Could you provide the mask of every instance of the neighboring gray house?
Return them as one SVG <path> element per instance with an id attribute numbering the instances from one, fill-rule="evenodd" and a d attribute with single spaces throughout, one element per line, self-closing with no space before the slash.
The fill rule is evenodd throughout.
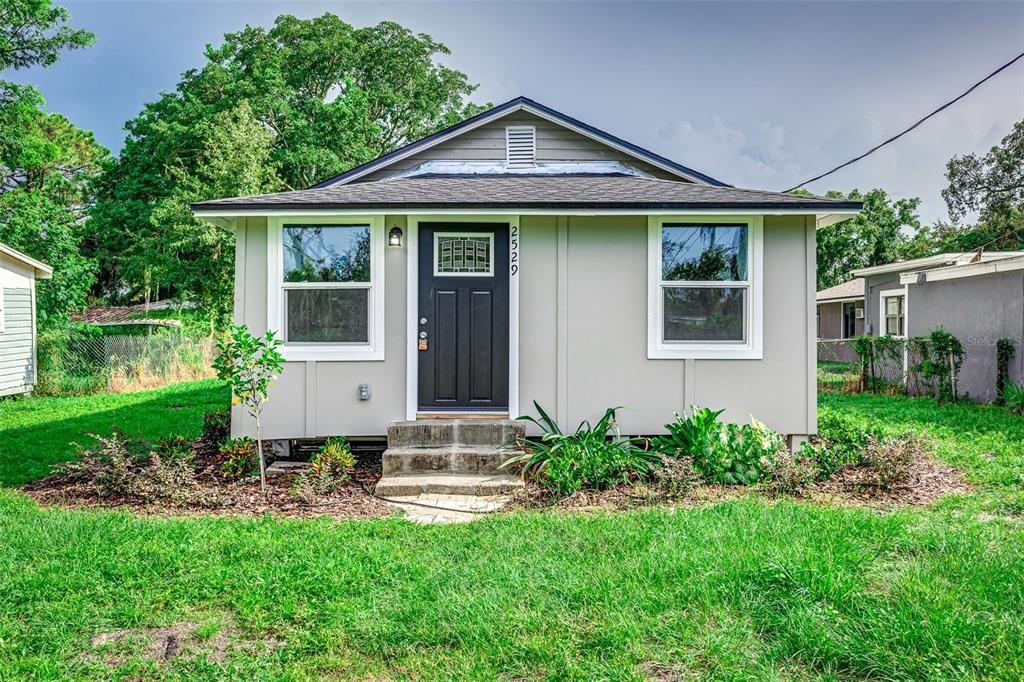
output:
<path id="1" fill-rule="evenodd" d="M 752 414 L 781 432 L 799 436 L 816 432 L 815 309 L 815 229 L 856 215 L 862 203 L 735 188 L 525 98 L 518 98 L 305 190 L 202 202 L 192 207 L 195 215 L 233 230 L 236 236 L 235 320 L 258 333 L 272 327 L 285 339 L 286 367 L 264 413 L 264 436 L 282 440 L 339 435 L 384 435 L 393 421 L 475 417 L 502 420 L 532 412 L 536 400 L 567 428 L 619 404 L 622 433 L 653 434 L 692 403 L 726 409 L 727 418 L 744 422 Z M 232 433 L 252 433 L 252 426 L 236 409 Z"/>
<path id="2" fill-rule="evenodd" d="M 30 393 L 36 382 L 36 336 L 35 279 L 52 277 L 52 268 L 0 243 L 0 396 Z"/>
<path id="3" fill-rule="evenodd" d="M 839 340 L 864 335 L 864 278 L 857 278 L 820 291 L 816 294 L 818 319 L 817 334 L 819 340 Z"/>
<path id="4" fill-rule="evenodd" d="M 897 337 L 924 336 L 940 326 L 956 336 L 965 347 L 965 358 L 958 382 L 958 392 L 975 400 L 990 401 L 995 397 L 995 343 L 1000 338 L 1010 338 L 1017 348 L 1009 371 L 1012 381 L 1020 381 L 1024 350 L 1020 347 L 1024 326 L 1024 252 L 975 252 L 963 254 L 945 254 L 857 270 L 853 274 L 865 278 L 865 332 L 870 335 L 888 335 Z"/>

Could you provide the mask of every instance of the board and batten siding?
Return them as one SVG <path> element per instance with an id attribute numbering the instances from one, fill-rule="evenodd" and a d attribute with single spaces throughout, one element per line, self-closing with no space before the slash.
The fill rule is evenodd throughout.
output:
<path id="1" fill-rule="evenodd" d="M 462 134 L 452 139 L 401 160 L 388 164 L 387 168 L 376 171 L 360 178 L 353 182 L 368 182 L 382 179 L 430 160 L 487 161 L 504 161 L 506 157 L 506 143 L 505 130 L 507 126 L 532 125 L 536 130 L 536 162 L 574 161 L 619 161 L 658 178 L 685 181 L 680 177 L 611 147 L 604 143 L 527 112 L 516 112 Z"/>
<path id="2" fill-rule="evenodd" d="M 784 434 L 807 434 L 816 432 L 815 337 L 815 224 L 813 216 L 764 216 L 764 351 L 760 360 L 652 360 L 647 358 L 647 216 L 522 216 L 520 220 L 520 412 L 531 413 L 534 399 L 553 414 L 564 427 L 573 428 L 583 419 L 595 420 L 607 407 L 623 405 L 619 415 L 623 434 L 660 434 L 673 414 L 694 404 L 725 410 L 725 418 L 746 423 L 752 415 Z M 288 362 L 263 415 L 264 437 L 273 439 L 384 435 L 388 422 L 406 417 L 406 280 L 408 247 L 385 249 L 385 360 L 352 362 Z M 236 320 L 260 334 L 266 329 L 267 218 L 239 218 L 236 260 Z M 250 422 L 236 407 L 232 434 L 253 436 Z M 387 216 L 385 226 L 407 228 L 407 216 Z M 358 384 L 370 383 L 372 396 L 367 402 L 358 400 Z"/>
<path id="3" fill-rule="evenodd" d="M 0 253 L 0 296 L 3 304 L 5 324 L 0 335 L 0 396 L 15 395 L 31 391 L 36 381 L 35 284 L 33 269 L 19 261 Z"/>

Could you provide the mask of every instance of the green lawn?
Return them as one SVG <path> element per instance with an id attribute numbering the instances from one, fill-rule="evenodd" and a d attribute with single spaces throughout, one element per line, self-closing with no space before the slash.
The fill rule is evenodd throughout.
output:
<path id="1" fill-rule="evenodd" d="M 200 433 L 203 413 L 228 404 L 229 396 L 227 389 L 214 379 L 177 384 L 157 390 L 118 394 L 101 394 L 82 397 L 36 397 L 0 400 L 0 486 L 16 485 L 48 475 L 52 464 L 69 460 L 76 452 L 75 443 L 89 443 L 88 433 L 109 434 L 114 426 L 131 437 L 151 440 L 176 433 L 193 437 Z"/>
<path id="2" fill-rule="evenodd" d="M 825 394 L 821 402 L 830 407 L 885 420 L 892 430 L 922 429 L 938 440 L 939 457 L 963 466 L 979 490 L 952 504 L 895 513 L 748 499 L 701 508 L 584 515 L 529 513 L 495 516 L 464 526 L 415 526 L 399 520 L 151 519 L 113 512 L 42 510 L 18 492 L 0 490 L 0 679 L 490 680 L 495 679 L 921 680 L 1024 679 L 1024 510 L 1017 508 L 1024 470 L 1024 420 L 987 406 L 940 406 L 926 400 Z M 221 633 L 235 642 L 225 660 L 210 664 L 202 655 L 159 664 L 128 654 L 116 669 L 82 654 L 93 634 L 121 629 L 166 626 L 192 621 L 209 648 Z M 209 382 L 177 387 L 197 403 L 223 403 L 223 389 Z M 174 402 L 162 391 L 137 404 L 153 410 L 153 402 Z M 76 434 L 70 425 L 62 436 L 49 431 L 50 443 L 66 441 Z M 174 425 L 151 417 L 155 429 Z"/>

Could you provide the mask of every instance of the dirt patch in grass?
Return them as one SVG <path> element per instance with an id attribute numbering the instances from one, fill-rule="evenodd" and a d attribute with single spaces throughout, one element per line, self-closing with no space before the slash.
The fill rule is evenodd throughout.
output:
<path id="1" fill-rule="evenodd" d="M 210 630 L 197 622 L 183 622 L 168 627 L 125 629 L 100 633 L 91 638 L 87 649 L 81 653 L 82 660 L 116 667 L 136 658 L 166 664 L 178 659 L 188 661 L 203 658 L 210 663 L 222 663 L 234 650 L 250 653 L 255 651 L 268 652 L 281 646 L 275 638 L 270 637 L 259 640 L 247 639 L 230 621 Z"/>
<path id="2" fill-rule="evenodd" d="M 908 474 L 904 480 L 887 489 L 872 484 L 872 475 L 864 467 L 846 467 L 838 471 L 829 480 L 814 482 L 809 491 L 809 498 L 815 501 L 844 504 L 879 506 L 925 506 L 945 496 L 969 492 L 971 488 L 965 480 L 961 471 L 955 468 L 941 464 L 930 457 L 918 457 L 910 465 Z"/>

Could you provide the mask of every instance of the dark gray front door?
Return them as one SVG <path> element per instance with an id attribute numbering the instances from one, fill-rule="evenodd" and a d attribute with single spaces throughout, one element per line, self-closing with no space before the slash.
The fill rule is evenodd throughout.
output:
<path id="1" fill-rule="evenodd" d="M 490 223 L 419 223 L 419 313 L 417 321 L 419 408 L 423 410 L 464 411 L 503 411 L 508 409 L 509 303 L 509 225 Z"/>

